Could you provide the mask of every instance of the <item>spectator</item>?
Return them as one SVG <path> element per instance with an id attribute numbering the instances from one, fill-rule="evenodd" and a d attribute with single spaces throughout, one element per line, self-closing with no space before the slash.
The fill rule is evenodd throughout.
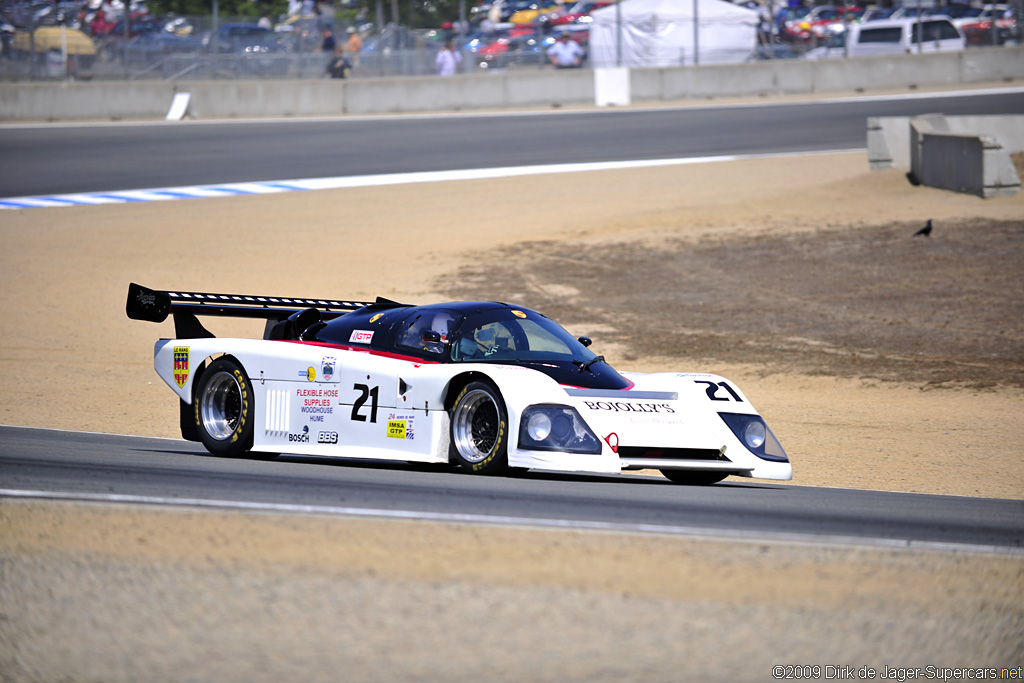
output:
<path id="1" fill-rule="evenodd" d="M 345 46 L 347 54 L 352 55 L 353 64 L 358 64 L 359 54 L 363 46 L 363 42 L 359 34 L 354 27 L 347 27 L 347 33 L 348 37 Z"/>
<path id="2" fill-rule="evenodd" d="M 270 30 L 272 29 L 272 22 L 268 14 L 264 13 L 261 17 L 258 22 L 258 26 L 265 29 Z"/>
<path id="3" fill-rule="evenodd" d="M 328 53 L 333 53 L 336 46 L 336 42 L 332 32 L 329 28 L 324 28 L 322 31 L 322 41 L 317 51 Z"/>
<path id="4" fill-rule="evenodd" d="M 327 68 L 327 72 L 333 80 L 339 78 L 343 79 L 347 77 L 351 69 L 351 64 L 345 56 L 345 52 L 343 46 L 336 46 L 334 52 L 332 59 L 328 63 Z"/>
<path id="5" fill-rule="evenodd" d="M 452 41 L 446 41 L 443 49 L 438 54 L 436 58 L 436 67 L 440 76 L 451 76 L 455 74 L 462 59 L 461 53 L 456 51 Z"/>
<path id="6" fill-rule="evenodd" d="M 571 39 L 568 32 L 566 31 L 561 33 L 557 42 L 549 48 L 547 53 L 552 64 L 557 68 L 579 68 L 582 63 L 584 55 L 584 51 L 575 40 Z"/>
<path id="7" fill-rule="evenodd" d="M 98 10 L 89 26 L 90 33 L 96 37 L 101 37 L 107 34 L 112 25 L 107 22 L 104 10 L 102 8 Z"/>

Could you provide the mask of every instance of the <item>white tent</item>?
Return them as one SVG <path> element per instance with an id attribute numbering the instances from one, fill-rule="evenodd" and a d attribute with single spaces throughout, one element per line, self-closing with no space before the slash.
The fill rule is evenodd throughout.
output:
<path id="1" fill-rule="evenodd" d="M 618 66 L 635 67 L 654 67 L 739 62 L 749 59 L 756 48 L 758 13 L 720 0 L 621 0 L 618 6 L 612 5 L 592 12 L 589 46 L 591 65 L 597 68 Z"/>

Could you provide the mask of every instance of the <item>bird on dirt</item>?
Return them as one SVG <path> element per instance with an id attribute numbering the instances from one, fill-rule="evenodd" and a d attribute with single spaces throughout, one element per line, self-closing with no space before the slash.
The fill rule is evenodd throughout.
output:
<path id="1" fill-rule="evenodd" d="M 923 236 L 927 237 L 931 235 L 932 229 L 932 220 L 928 218 L 926 225 L 915 232 L 913 236 Z"/>

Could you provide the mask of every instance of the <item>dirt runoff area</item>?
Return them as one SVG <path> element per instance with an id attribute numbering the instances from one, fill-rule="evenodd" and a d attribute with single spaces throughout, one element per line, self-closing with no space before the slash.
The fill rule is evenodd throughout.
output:
<path id="1" fill-rule="evenodd" d="M 580 174 L 112 206 L 0 212 L 4 399 L 0 423 L 177 437 L 176 404 L 152 370 L 152 344 L 173 327 L 128 320 L 123 313 L 127 284 L 228 293 L 394 299 L 420 303 L 472 296 L 531 305 L 594 341 L 594 349 L 624 371 L 712 371 L 736 381 L 771 425 L 794 462 L 794 484 L 1024 499 L 1023 195 L 987 199 L 911 186 L 900 171 L 869 172 L 864 152 Z M 773 664 L 854 667 L 1018 667 L 1024 660 L 1024 573 L 1019 557 L 766 544 L 292 517 L 7 502 L 0 505 L 0 674 L 14 680 L 338 680 L 623 680 L 771 680 Z M 259 335 L 250 322 L 215 321 L 214 333 Z M 930 237 L 912 236 L 929 218 L 935 227 Z"/>

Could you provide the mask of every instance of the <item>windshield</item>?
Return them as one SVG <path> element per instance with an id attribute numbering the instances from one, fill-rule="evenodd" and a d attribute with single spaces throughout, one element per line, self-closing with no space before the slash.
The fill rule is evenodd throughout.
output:
<path id="1" fill-rule="evenodd" d="M 503 362 L 526 361 L 553 361 L 585 363 L 594 359 L 595 354 L 553 321 L 533 312 L 500 310 L 469 317 L 461 327 L 457 342 L 453 344 L 450 352 L 452 361 L 490 361 Z"/>

